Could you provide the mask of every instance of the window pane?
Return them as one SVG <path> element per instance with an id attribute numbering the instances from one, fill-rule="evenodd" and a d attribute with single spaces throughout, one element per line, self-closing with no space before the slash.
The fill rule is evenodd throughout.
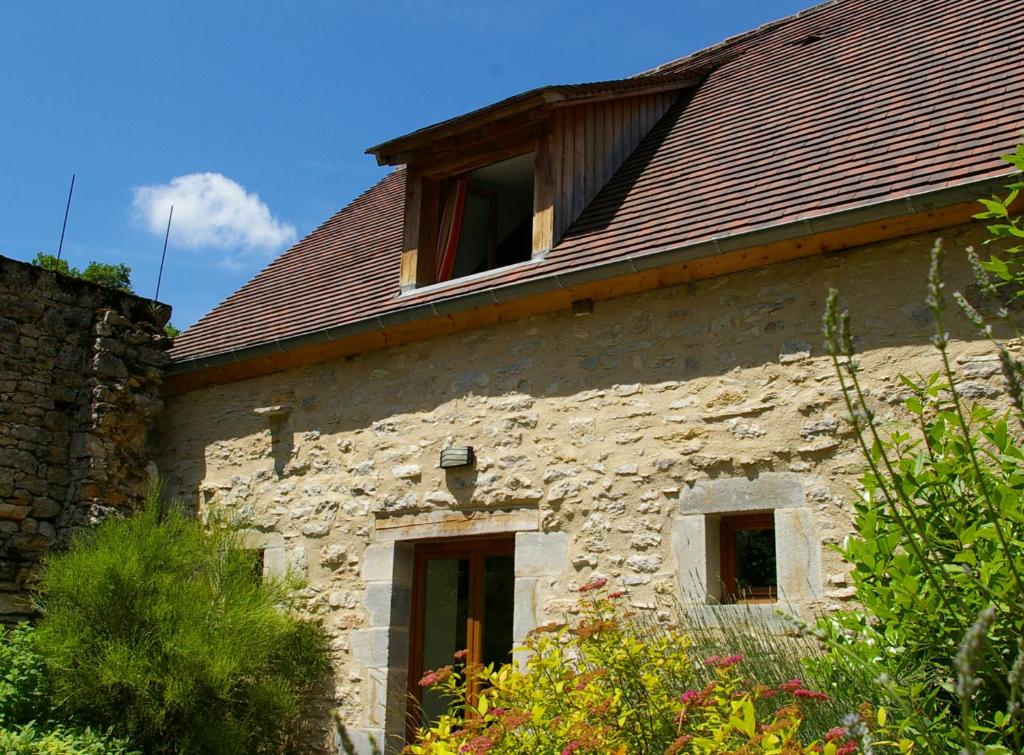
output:
<path id="1" fill-rule="evenodd" d="M 433 559 L 426 561 L 425 570 L 423 636 L 423 670 L 428 671 L 454 663 L 453 653 L 466 647 L 466 636 L 469 589 L 469 561 L 465 559 Z M 434 720 L 446 711 L 449 701 L 434 690 L 429 688 L 422 691 L 422 707 L 424 724 Z"/>
<path id="2" fill-rule="evenodd" d="M 498 665 L 511 660 L 514 598 L 514 558 L 510 555 L 505 556 L 490 556 L 485 559 L 484 609 L 482 661 L 484 665 L 491 663 Z"/>
<path id="3" fill-rule="evenodd" d="M 735 563 L 736 585 L 740 598 L 747 594 L 764 594 L 770 589 L 773 593 L 776 586 L 775 530 L 760 529 L 758 530 L 740 530 L 736 532 Z"/>

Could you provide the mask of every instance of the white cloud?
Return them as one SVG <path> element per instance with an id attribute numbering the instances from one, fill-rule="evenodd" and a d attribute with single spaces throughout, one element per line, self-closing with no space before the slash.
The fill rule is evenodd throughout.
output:
<path id="1" fill-rule="evenodd" d="M 242 185 L 219 173 L 206 172 L 189 174 L 174 178 L 166 184 L 134 188 L 133 206 L 137 216 L 147 230 L 160 237 L 165 233 L 170 206 L 174 207 L 170 245 L 192 249 L 218 249 L 226 252 L 223 262 L 233 267 L 240 264 L 245 255 L 268 255 L 294 242 L 297 236 L 295 227 L 277 219 L 255 193 L 248 193 Z"/>

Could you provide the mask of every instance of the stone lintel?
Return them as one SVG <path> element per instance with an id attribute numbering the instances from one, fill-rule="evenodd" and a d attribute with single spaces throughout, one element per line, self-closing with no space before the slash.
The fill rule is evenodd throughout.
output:
<path id="1" fill-rule="evenodd" d="M 437 538 L 452 538 L 476 535 L 503 534 L 539 529 L 539 512 L 533 508 L 520 508 L 511 510 L 484 511 L 480 510 L 456 511 L 437 511 L 377 519 L 375 536 L 378 542 L 418 540 Z"/>
<path id="2" fill-rule="evenodd" d="M 804 483 L 801 476 L 793 473 L 765 472 L 752 479 L 740 477 L 712 480 L 701 480 L 679 494 L 679 511 L 680 515 L 695 514 L 723 514 L 770 510 L 784 508 L 801 507 L 805 505 Z"/>

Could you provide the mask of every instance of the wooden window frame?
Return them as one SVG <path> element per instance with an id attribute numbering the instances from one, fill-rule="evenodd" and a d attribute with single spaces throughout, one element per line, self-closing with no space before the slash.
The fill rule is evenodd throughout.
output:
<path id="1" fill-rule="evenodd" d="M 554 213 L 553 164 L 545 128 L 545 133 L 532 133 L 524 140 L 520 135 L 507 143 L 468 157 L 463 153 L 453 162 L 425 163 L 410 163 L 406 169 L 406 188 L 400 285 L 403 292 L 435 284 L 434 270 L 441 203 L 441 186 L 444 181 L 505 160 L 534 153 L 534 174 L 531 254 L 535 256 L 548 252 L 554 241 Z M 496 269 L 490 259 L 488 270 Z"/>
<path id="2" fill-rule="evenodd" d="M 407 739 L 412 742 L 416 729 L 420 726 L 419 709 L 422 698 L 422 689 L 419 684 L 425 671 L 423 667 L 423 629 L 425 602 L 426 563 L 430 560 L 443 559 L 465 559 L 469 561 L 469 595 L 467 617 L 466 665 L 482 663 L 485 596 L 485 561 L 490 556 L 514 556 L 515 536 L 464 538 L 421 542 L 414 544 L 409 646 L 409 703 L 407 715 Z M 468 703 L 475 705 L 479 689 L 474 679 L 468 685 Z"/>
<path id="3" fill-rule="evenodd" d="M 777 588 L 756 588 L 741 597 L 736 581 L 736 534 L 741 531 L 775 531 L 774 514 L 770 513 L 745 514 L 721 517 L 719 527 L 720 573 L 723 589 L 722 602 L 737 604 L 768 604 L 777 602 Z M 776 554 L 776 578 L 778 571 Z"/>

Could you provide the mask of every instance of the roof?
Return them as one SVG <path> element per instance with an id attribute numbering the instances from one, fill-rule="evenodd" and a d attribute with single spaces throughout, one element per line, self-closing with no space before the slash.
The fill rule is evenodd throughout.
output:
<path id="1" fill-rule="evenodd" d="M 705 71 L 687 69 L 645 74 L 625 79 L 562 85 L 549 85 L 518 94 L 493 104 L 415 131 L 367 149 L 366 153 L 376 156 L 378 163 L 384 165 L 402 164 L 400 157 L 404 152 L 443 136 L 447 137 L 470 131 L 489 123 L 540 108 L 581 103 L 618 96 L 634 96 L 650 92 L 684 88 L 696 85 Z"/>
<path id="2" fill-rule="evenodd" d="M 654 69 L 661 76 L 711 69 L 706 78 L 660 121 L 544 259 L 536 264 L 515 266 L 398 296 L 405 177 L 400 167 L 273 262 L 248 283 L 176 339 L 172 355 L 181 368 L 271 343 L 286 349 L 290 339 L 344 325 L 383 318 L 428 302 L 441 303 L 479 290 L 499 290 L 519 283 L 731 236 L 974 183 L 1008 174 L 1011 169 L 996 156 L 1011 150 L 1024 128 L 1024 4 L 1017 0 L 835 0 Z"/>

